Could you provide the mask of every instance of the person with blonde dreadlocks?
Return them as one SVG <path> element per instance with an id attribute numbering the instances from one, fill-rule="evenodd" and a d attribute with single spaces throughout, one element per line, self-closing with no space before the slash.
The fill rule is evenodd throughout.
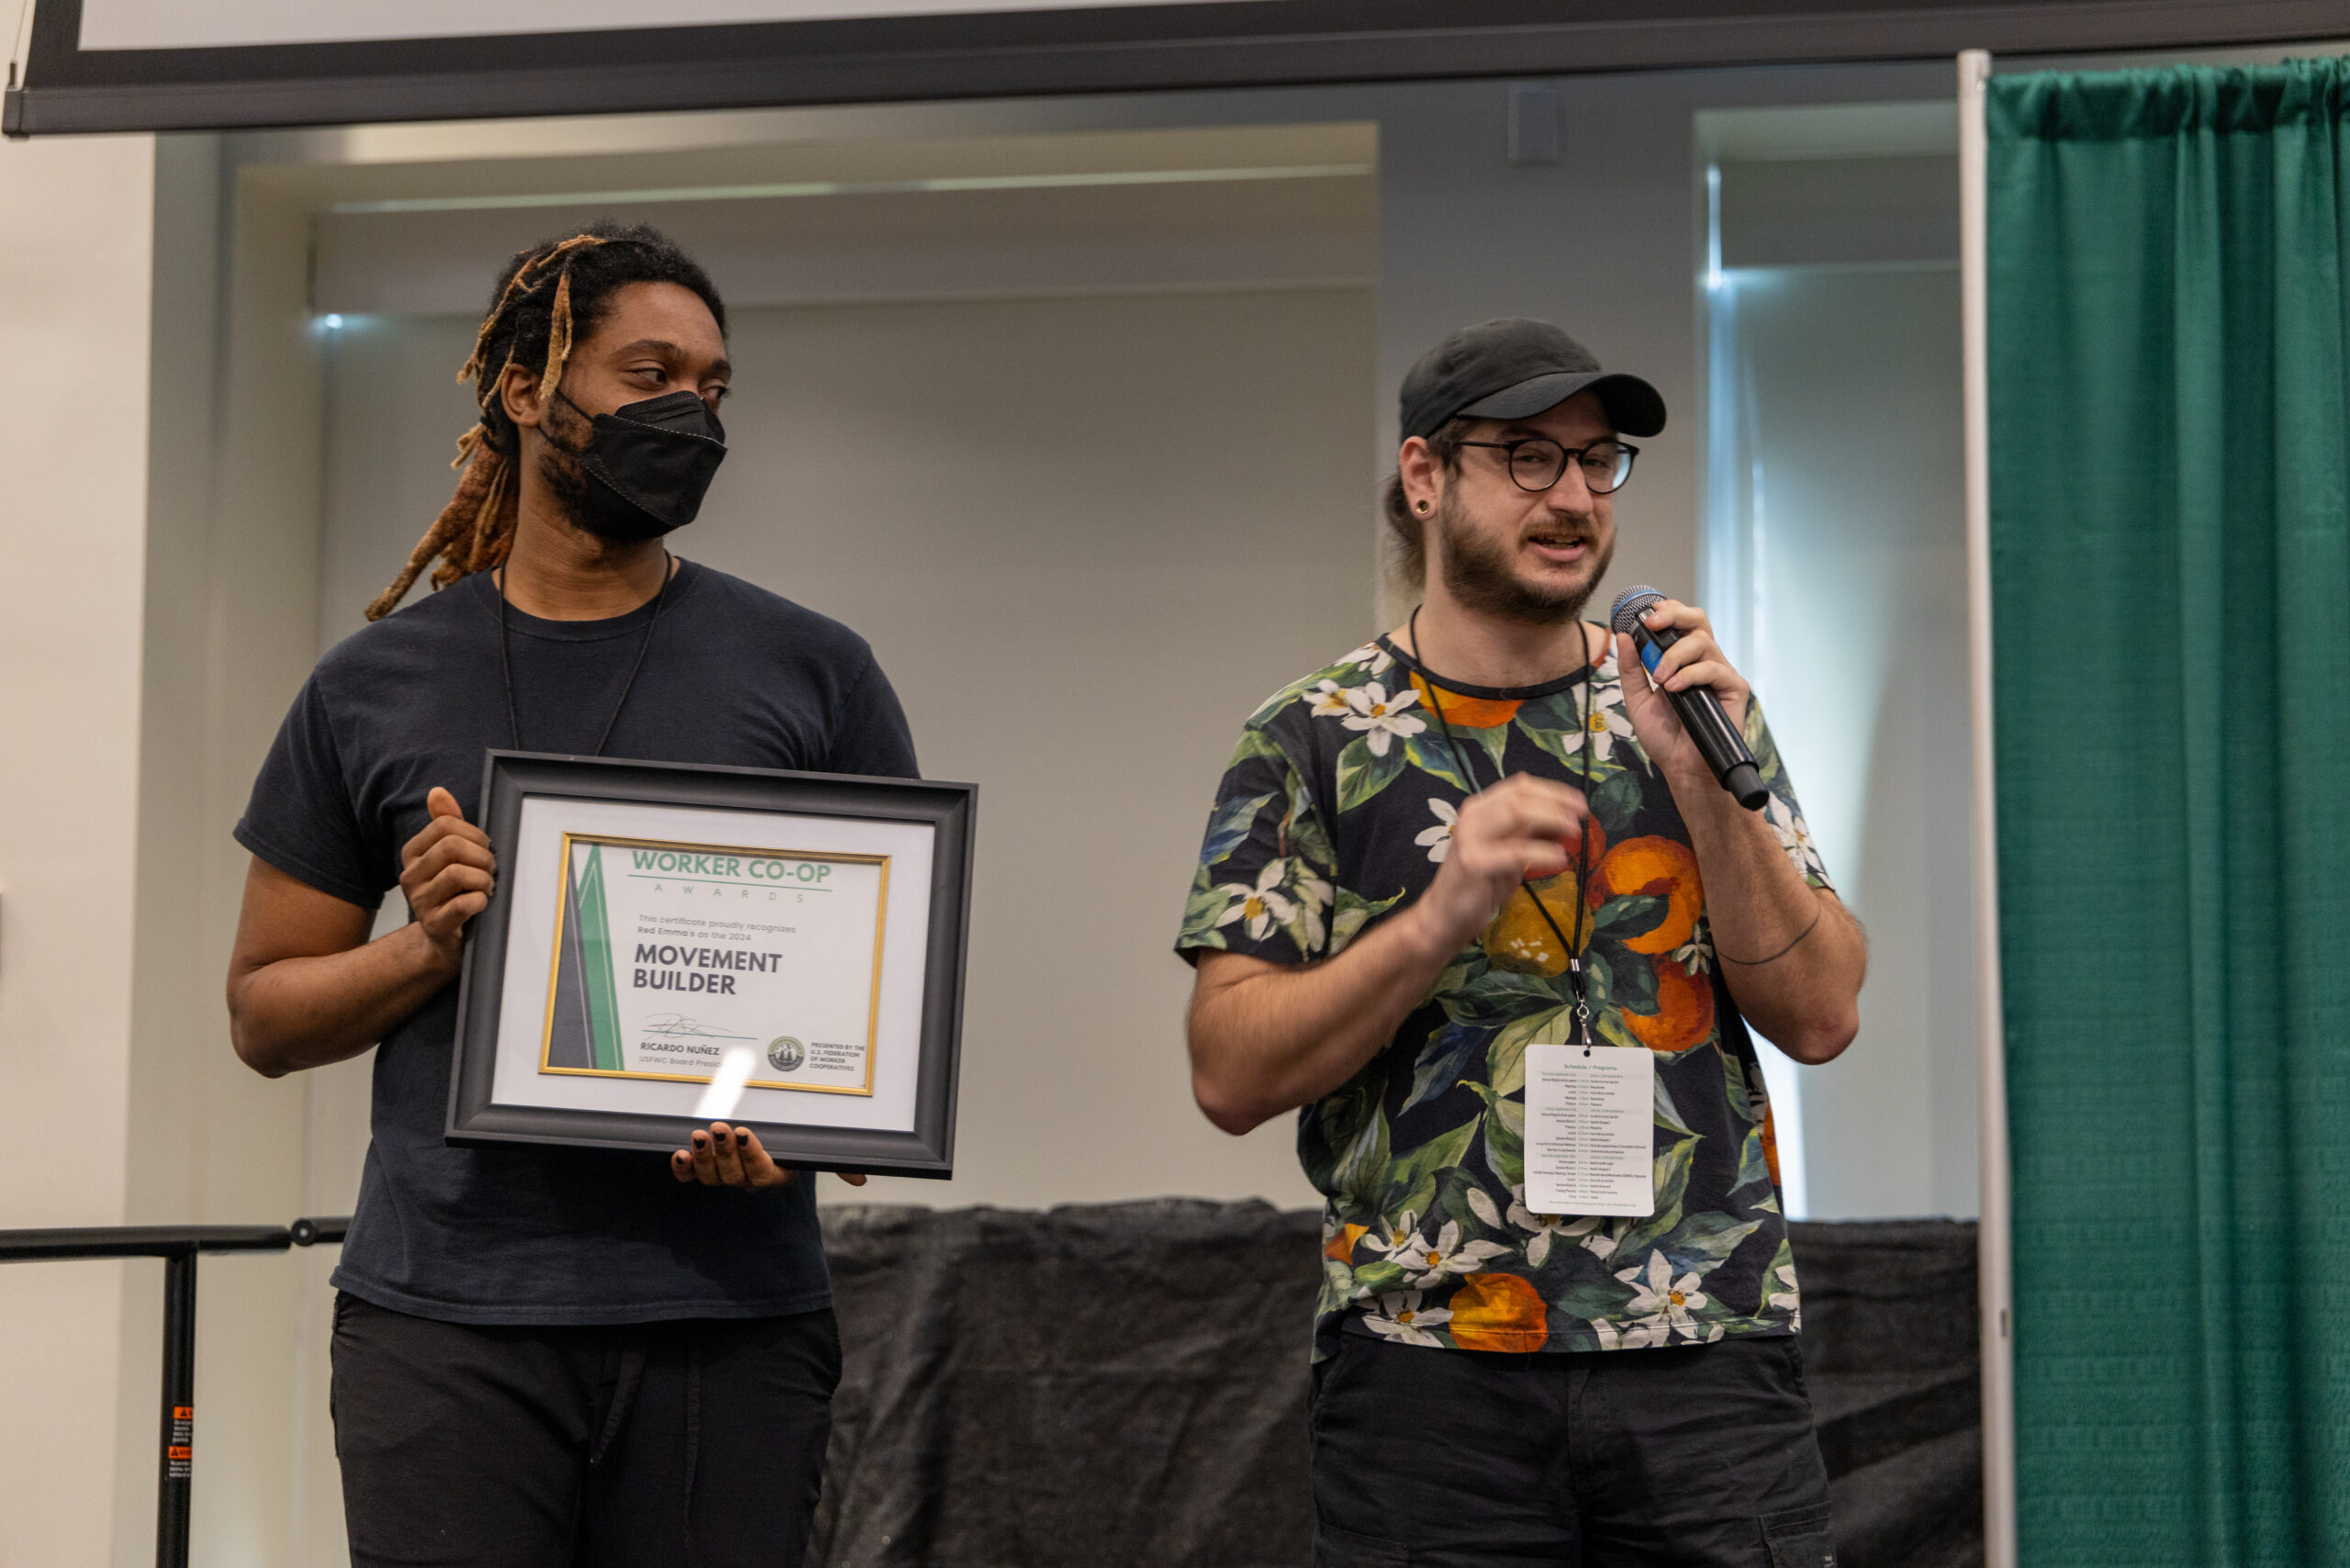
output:
<path id="1" fill-rule="evenodd" d="M 474 822 L 487 747 L 906 777 L 917 770 L 901 708 L 867 644 L 845 628 L 752 585 L 669 554 L 663 536 L 693 519 L 726 447 L 716 410 L 729 381 L 723 304 L 701 267 L 653 229 L 601 225 L 520 253 L 503 273 L 468 364 L 482 417 L 460 442 L 458 490 L 358 632 L 321 659 L 282 726 L 235 834 L 252 856 L 227 985 L 233 1042 L 242 1060 L 270 1078 L 377 1050 L 363 1188 L 335 1282 L 333 1410 L 352 1563 L 487 1567 L 799 1564 L 817 1493 L 840 1351 L 810 1182 L 777 1166 L 748 1130 L 715 1123 L 669 1158 L 575 1148 L 452 1147 L 442 1137 L 464 930 L 491 890 L 498 849 Z M 410 922 L 370 942 L 377 904 L 397 885 Z M 397 609 L 435 560 L 431 595 Z"/>

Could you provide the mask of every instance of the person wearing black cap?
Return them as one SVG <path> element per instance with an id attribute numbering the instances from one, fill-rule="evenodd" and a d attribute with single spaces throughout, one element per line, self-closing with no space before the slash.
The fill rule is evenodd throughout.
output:
<path id="1" fill-rule="evenodd" d="M 1195 1099 L 1213 1123 L 1235 1135 L 1297 1108 L 1300 1160 L 1326 1200 L 1312 1418 L 1318 1564 L 1832 1565 L 1827 1481 L 1802 1381 L 1796 1273 L 1778 1189 L 1774 1125 L 1747 1021 L 1797 1061 L 1831 1060 L 1852 1038 L 1866 945 L 1830 887 L 1759 709 L 1697 609 L 1667 599 L 1646 622 L 1680 634 L 1650 674 L 1626 638 L 1580 618 L 1610 563 L 1615 500 L 1666 414 L 1661 396 L 1545 322 L 1505 319 L 1459 331 L 1417 363 L 1402 386 L 1402 445 L 1386 499 L 1399 576 L 1423 598 L 1405 623 L 1277 693 L 1248 720 L 1216 797 L 1177 947 L 1197 969 L 1188 1030 Z M 1762 812 L 1745 812 L 1718 783 L 1660 689 L 1710 688 L 1751 749 L 1770 795 Z M 1579 1151 L 1561 1128 L 1613 1126 L 1628 1157 Z M 1565 1190 L 1595 1194 L 1588 1213 L 1555 1200 Z M 1561 1110 L 1569 1081 L 1593 1098 Z"/>

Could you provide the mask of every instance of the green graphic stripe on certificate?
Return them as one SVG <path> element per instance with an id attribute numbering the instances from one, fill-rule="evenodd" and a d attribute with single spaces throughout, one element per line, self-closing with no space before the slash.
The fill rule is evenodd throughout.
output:
<path id="1" fill-rule="evenodd" d="M 614 975 L 599 845 L 590 845 L 578 891 L 579 947 L 591 1061 L 597 1070 L 620 1070 L 623 1066 Z"/>

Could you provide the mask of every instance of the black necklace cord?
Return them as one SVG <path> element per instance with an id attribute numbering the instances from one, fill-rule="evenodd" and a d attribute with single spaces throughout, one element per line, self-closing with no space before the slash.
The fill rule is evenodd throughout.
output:
<path id="1" fill-rule="evenodd" d="M 511 745 L 516 751 L 523 751 L 511 673 L 508 630 L 505 571 L 501 566 L 497 575 L 498 589 L 498 637 L 504 695 L 509 716 Z"/>
<path id="2" fill-rule="evenodd" d="M 1581 959 L 1581 947 L 1563 932 L 1534 887 L 1533 879 L 1522 878 L 1521 883 L 1536 911 L 1561 944 L 1566 958 L 1576 1014 L 1577 1030 L 1586 1057 L 1592 1049 L 1592 1014 L 1588 1004 Z M 1419 608 L 1416 605 L 1406 625 L 1415 661 L 1426 679 L 1429 700 L 1452 758 L 1472 794 L 1482 792 L 1474 772 L 1455 736 L 1439 698 L 1439 678 L 1422 658 L 1416 625 Z M 1595 743 L 1590 729 L 1595 665 L 1586 653 L 1582 671 L 1578 721 L 1582 727 L 1579 789 L 1588 801 L 1590 790 L 1590 749 Z M 1573 920 L 1578 938 L 1584 934 L 1588 913 L 1585 907 L 1589 870 L 1587 832 L 1578 840 Z"/>
<path id="3" fill-rule="evenodd" d="M 655 629 L 665 607 L 666 590 L 675 573 L 676 562 L 664 547 L 663 580 L 653 602 L 653 609 L 634 659 L 610 716 L 590 756 L 602 756 L 648 655 Z M 508 622 L 508 600 L 505 569 L 502 566 L 495 577 L 498 587 L 499 648 L 504 691 L 514 750 L 523 750 L 511 668 Z"/>

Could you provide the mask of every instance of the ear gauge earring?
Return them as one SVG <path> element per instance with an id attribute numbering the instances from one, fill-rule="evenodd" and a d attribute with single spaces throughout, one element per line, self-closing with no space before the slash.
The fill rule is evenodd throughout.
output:
<path id="1" fill-rule="evenodd" d="M 1416 503 L 1416 511 L 1421 515 L 1427 515 L 1430 510 L 1430 502 L 1425 499 L 1421 499 Z"/>

